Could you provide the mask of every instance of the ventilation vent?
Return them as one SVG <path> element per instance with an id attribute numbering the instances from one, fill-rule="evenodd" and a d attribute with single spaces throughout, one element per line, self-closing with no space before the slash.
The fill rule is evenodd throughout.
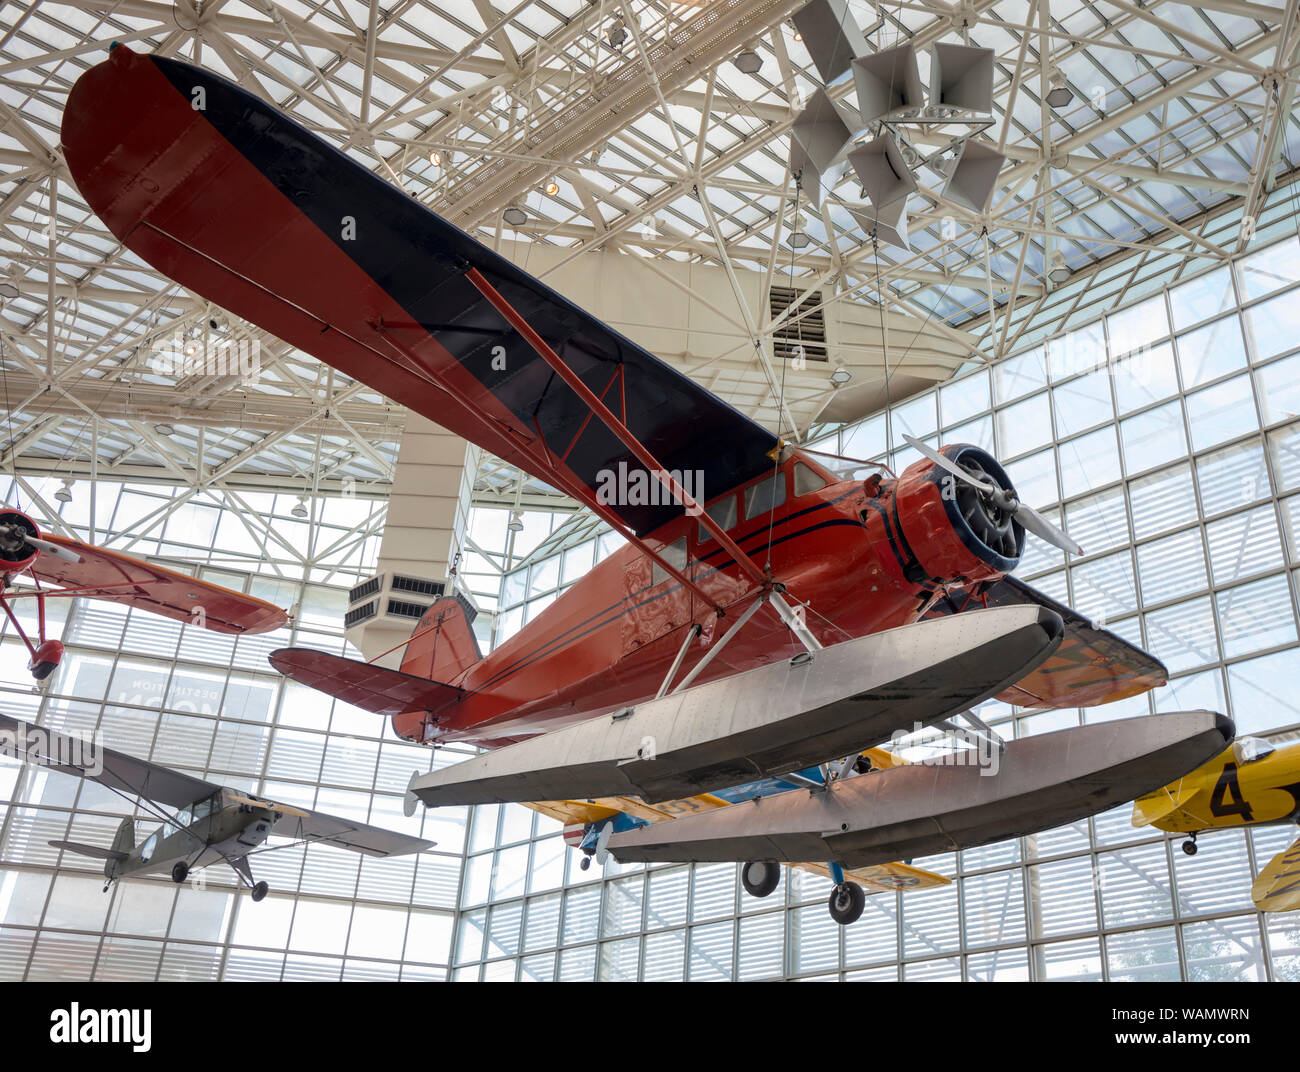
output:
<path id="1" fill-rule="evenodd" d="M 828 362 L 828 350 L 826 340 L 825 317 L 820 291 L 814 291 L 808 295 L 794 312 L 772 334 L 774 358 L 779 361 L 799 357 L 801 347 L 803 356 L 808 361 Z M 784 314 L 803 292 L 799 289 L 772 285 L 769 291 L 770 316 L 773 321 Z"/>
<path id="2" fill-rule="evenodd" d="M 391 590 L 435 597 L 441 597 L 445 590 L 444 584 L 440 582 L 403 576 L 394 574 L 392 579 Z"/>
<path id="3" fill-rule="evenodd" d="M 378 593 L 382 586 L 383 578 L 381 575 L 363 582 L 352 589 L 349 596 L 349 603 L 356 603 Z"/>
<path id="4" fill-rule="evenodd" d="M 389 599 L 386 612 L 389 615 L 413 619 L 418 621 L 425 613 L 429 609 L 427 605 Z"/>
<path id="5" fill-rule="evenodd" d="M 362 606 L 354 608 L 346 612 L 344 622 L 346 629 L 377 616 L 378 611 L 378 600 L 372 600 Z M 358 587 L 367 587 L 363 585 Z"/>

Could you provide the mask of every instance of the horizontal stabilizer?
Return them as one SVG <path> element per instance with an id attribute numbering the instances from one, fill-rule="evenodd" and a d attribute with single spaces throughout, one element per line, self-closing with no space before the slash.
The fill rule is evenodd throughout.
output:
<path id="1" fill-rule="evenodd" d="M 91 858 L 108 861 L 121 861 L 127 859 L 127 853 L 98 846 L 63 840 L 52 840 L 47 843 L 53 847 Z"/>
<path id="2" fill-rule="evenodd" d="M 1300 838 L 1287 849 L 1274 857 L 1260 873 L 1252 886 L 1251 893 L 1252 899 L 1258 909 L 1265 912 L 1284 912 L 1300 909 Z"/>
<path id="3" fill-rule="evenodd" d="M 292 679 L 361 709 L 383 716 L 394 716 L 413 711 L 437 712 L 462 698 L 463 691 L 453 686 L 337 655 L 305 648 L 282 648 L 272 653 L 269 661 L 276 670 Z"/>

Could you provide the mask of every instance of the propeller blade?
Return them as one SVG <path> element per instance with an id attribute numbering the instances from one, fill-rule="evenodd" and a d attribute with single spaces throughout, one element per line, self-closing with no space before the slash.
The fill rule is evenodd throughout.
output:
<path id="1" fill-rule="evenodd" d="M 414 784 L 421 774 L 417 769 L 412 774 L 409 780 L 403 801 L 403 814 L 408 818 L 414 815 L 419 802 L 417 797 L 413 790 Z"/>
<path id="2" fill-rule="evenodd" d="M 609 855 L 607 845 L 614 831 L 612 822 L 607 822 L 598 834 L 595 849 L 595 859 L 597 863 L 603 866 Z"/>
<path id="3" fill-rule="evenodd" d="M 953 475 L 967 483 L 988 494 L 992 494 L 1000 490 L 995 485 L 977 478 L 941 452 L 929 446 L 918 439 L 904 433 L 903 438 L 911 446 L 933 462 Z"/>
<path id="4" fill-rule="evenodd" d="M 37 537 L 25 536 L 25 542 L 43 552 L 71 564 L 79 564 L 82 560 L 80 556 L 61 546 Z"/>
<path id="5" fill-rule="evenodd" d="M 1085 553 L 1080 545 L 1062 532 L 1032 507 L 1022 502 L 1017 502 L 1014 511 L 1013 516 L 1025 529 L 1047 542 L 1070 554 L 1081 555 Z"/>
<path id="6" fill-rule="evenodd" d="M 1012 512 L 1014 517 L 1025 529 L 1047 542 L 1070 554 L 1082 555 L 1084 550 L 1032 507 L 1008 494 L 1004 489 L 975 477 L 945 455 L 912 436 L 902 434 L 905 441 L 937 465 L 992 497 L 999 506 Z"/>

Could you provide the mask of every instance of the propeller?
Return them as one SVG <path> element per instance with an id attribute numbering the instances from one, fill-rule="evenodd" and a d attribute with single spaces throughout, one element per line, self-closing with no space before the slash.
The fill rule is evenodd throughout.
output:
<path id="1" fill-rule="evenodd" d="M 12 543 L 19 542 L 28 545 L 37 550 L 72 564 L 78 564 L 82 561 L 80 556 L 61 546 L 33 535 L 20 525 L 10 523 L 0 524 L 0 538 Z"/>
<path id="2" fill-rule="evenodd" d="M 1018 500 L 1014 494 L 1002 488 L 995 481 L 978 477 L 944 454 L 912 436 L 903 433 L 903 438 L 911 446 L 944 470 L 973 487 L 1011 517 L 1025 529 L 1047 542 L 1070 554 L 1080 555 L 1084 553 L 1082 548 L 1032 507 Z"/>
<path id="3" fill-rule="evenodd" d="M 254 807 L 267 809 L 283 815 L 288 815 L 300 818 L 308 818 L 311 813 L 295 807 L 256 799 L 239 794 L 232 794 L 227 797 L 230 802 L 248 805 Z"/>
<path id="4" fill-rule="evenodd" d="M 597 836 L 595 851 L 595 859 L 597 863 L 603 866 L 609 856 L 608 847 L 608 843 L 614 832 L 612 822 L 607 822 Z"/>
<path id="5" fill-rule="evenodd" d="M 415 783 L 420 776 L 420 770 L 415 770 L 410 777 L 403 800 L 403 814 L 408 818 L 414 815 L 419 802 L 413 788 Z"/>

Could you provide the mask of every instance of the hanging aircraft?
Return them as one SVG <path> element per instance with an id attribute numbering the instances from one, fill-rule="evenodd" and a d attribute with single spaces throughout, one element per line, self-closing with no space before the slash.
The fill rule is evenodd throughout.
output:
<path id="1" fill-rule="evenodd" d="M 29 652 L 29 670 L 37 681 L 45 680 L 59 665 L 65 650 L 61 641 L 46 637 L 46 604 L 48 599 L 83 597 L 109 600 L 217 632 L 235 635 L 265 633 L 285 625 L 289 618 L 285 611 L 270 603 L 122 553 L 51 533 L 43 535 L 35 521 L 22 511 L 0 507 L 0 606 Z M 19 599 L 35 599 L 38 627 L 35 640 L 27 635 L 12 604 Z M 17 581 L 30 581 L 31 587 L 15 588 Z"/>
<path id="2" fill-rule="evenodd" d="M 1149 825 L 1163 831 L 1189 834 L 1181 847 L 1188 856 L 1197 854 L 1197 836 L 1206 830 L 1300 823 L 1300 740 L 1277 746 L 1259 737 L 1242 737 L 1214 758 L 1179 779 L 1134 801 L 1132 824 L 1136 827 Z M 1284 912 L 1300 909 L 1300 838 L 1266 864 L 1252 885 L 1252 900 L 1262 912 Z"/>
<path id="3" fill-rule="evenodd" d="M 1112 750 L 1072 749 L 1055 734 L 1052 754 L 1001 742 L 970 710 L 992 696 L 1026 708 L 1093 707 L 1164 684 L 1166 669 L 1150 655 L 1009 576 L 1021 558 L 1027 531 L 1073 554 L 1079 546 L 1020 498 L 999 462 L 976 445 L 911 443 L 923 456 L 901 473 L 788 444 L 256 96 L 205 69 L 119 46 L 74 84 L 63 116 L 62 143 L 71 174 L 90 207 L 126 246 L 171 279 L 471 441 L 584 504 L 628 541 L 511 638 L 481 658 L 462 604 L 452 596 L 436 601 L 415 628 L 398 670 L 298 647 L 274 652 L 272 666 L 294 679 L 391 720 L 398 737 L 431 745 L 465 740 L 493 751 L 416 779 L 410 790 L 424 804 L 567 801 L 620 797 L 669 802 L 818 767 L 809 788 L 608 835 L 608 850 L 621 860 L 664 838 L 680 860 L 698 859 L 716 827 L 746 826 L 725 851 L 742 862 L 833 860 L 832 916 L 847 923 L 862 911 L 862 891 L 843 868 L 905 858 L 942 828 L 925 817 L 971 809 L 981 822 L 940 843 L 950 848 L 1014 835 L 1132 798 L 1205 761 L 1232 738 L 1231 723 L 1208 711 L 1065 731 Z M 1015 775 L 978 779 L 923 765 L 854 775 L 857 755 L 919 725 L 957 726 L 1005 751 Z M 865 849 L 860 843 L 865 790 L 897 797 L 898 811 L 930 832 Z M 789 837 L 753 838 L 788 811 Z M 976 806 L 998 782 L 1008 795 L 989 809 Z M 834 839 L 818 822 L 846 810 Z M 1050 807 L 1033 807 L 1033 792 L 1058 792 Z M 489 163 L 471 181 L 490 181 Z"/>
<path id="4" fill-rule="evenodd" d="M 263 799 L 88 742 L 0 715 L 0 754 L 96 782 L 152 814 L 161 824 L 137 845 L 133 816 L 122 819 L 111 847 L 61 840 L 49 841 L 52 847 L 104 861 L 105 893 L 117 880 L 139 875 L 166 874 L 177 884 L 184 883 L 192 871 L 221 863 L 228 865 L 251 891 L 252 901 L 261 901 L 268 893 L 268 883 L 253 880 L 249 856 L 305 844 L 327 844 L 376 857 L 403 855 L 432 847 L 432 842 L 361 823 Z M 272 835 L 290 839 L 280 844 L 267 844 Z"/>

